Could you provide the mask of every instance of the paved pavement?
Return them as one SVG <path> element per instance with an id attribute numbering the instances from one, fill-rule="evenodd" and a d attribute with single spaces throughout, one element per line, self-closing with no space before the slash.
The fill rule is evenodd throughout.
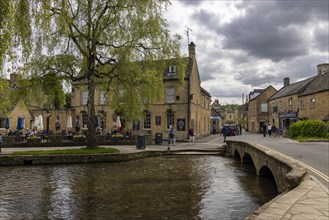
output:
<path id="1" fill-rule="evenodd" d="M 329 220 L 329 193 L 327 188 L 318 181 L 315 177 L 308 175 L 300 185 L 291 191 L 281 194 L 261 207 L 261 208 L 255 211 L 253 215 L 246 218 L 249 220 L 280 220 L 305 220 L 310 219 L 325 220 Z M 206 149 L 213 150 L 218 148 L 223 145 L 223 138 L 218 135 L 210 135 L 210 136 L 196 140 L 194 144 L 190 143 L 178 142 L 174 146 L 170 146 L 170 150 L 181 150 L 186 149 L 190 150 L 197 149 L 195 150 Z M 143 150 L 136 149 L 136 145 L 123 145 L 121 146 L 103 146 L 106 147 L 114 147 L 120 150 L 121 153 L 128 153 L 137 152 Z M 1 154 L 9 154 L 15 151 L 38 150 L 45 148 L 3 148 Z M 168 145 L 167 145 L 165 140 L 163 145 L 147 145 L 145 150 L 167 150 Z M 68 147 L 47 147 L 47 149 L 67 149 Z M 71 148 L 82 148 L 80 147 L 69 147 Z"/>

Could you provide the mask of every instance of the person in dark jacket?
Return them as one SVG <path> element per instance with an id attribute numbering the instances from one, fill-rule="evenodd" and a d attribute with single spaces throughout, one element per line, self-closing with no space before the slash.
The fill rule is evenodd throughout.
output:
<path id="1" fill-rule="evenodd" d="M 262 127 L 263 131 L 263 135 L 265 138 L 268 131 L 268 127 L 266 123 L 264 123 Z"/>
<path id="2" fill-rule="evenodd" d="M 226 138 L 228 134 L 229 130 L 228 126 L 224 126 L 226 125 L 223 126 L 221 132 L 222 130 L 222 134 L 224 138 L 223 143 L 227 142 L 226 141 Z"/>
<path id="3" fill-rule="evenodd" d="M 195 135 L 194 128 L 191 126 L 188 132 L 189 136 L 189 139 L 188 146 L 190 142 L 192 142 L 194 146 Z"/>
<path id="4" fill-rule="evenodd" d="M 3 146 L 3 141 L 2 134 L 0 134 L 0 151 L 1 153 L 2 144 Z"/>

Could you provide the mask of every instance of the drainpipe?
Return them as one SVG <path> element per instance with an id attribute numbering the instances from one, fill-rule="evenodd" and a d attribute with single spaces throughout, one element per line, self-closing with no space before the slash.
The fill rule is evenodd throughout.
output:
<path id="1" fill-rule="evenodd" d="M 190 75 L 188 78 L 188 97 L 187 95 L 188 99 L 188 107 L 187 105 L 188 109 L 188 116 L 187 114 L 188 122 L 188 127 L 187 129 L 188 131 L 191 125 L 191 105 L 190 107 L 191 103 L 191 97 L 190 90 L 191 90 L 190 86 L 191 88 L 190 83 Z"/>

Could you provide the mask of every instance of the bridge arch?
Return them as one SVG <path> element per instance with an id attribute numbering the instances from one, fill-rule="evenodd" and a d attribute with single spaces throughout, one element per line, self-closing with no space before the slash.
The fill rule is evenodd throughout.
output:
<path id="1" fill-rule="evenodd" d="M 249 164 L 253 164 L 255 169 L 256 174 L 260 176 L 273 176 L 273 177 L 279 193 L 295 187 L 298 183 L 303 178 L 306 173 L 305 169 L 302 169 L 293 162 L 275 153 L 270 150 L 259 145 L 253 144 L 247 142 L 241 141 L 235 141 L 227 140 L 226 152 L 235 157 L 238 155 L 242 156 L 241 161 L 243 163 Z"/>
<path id="2" fill-rule="evenodd" d="M 273 174 L 270 168 L 266 166 L 262 166 L 258 172 L 258 175 L 262 177 L 265 176 L 273 176 Z"/>
<path id="3" fill-rule="evenodd" d="M 239 151 L 236 149 L 234 152 L 234 158 L 240 161 L 241 161 L 241 157 Z"/>
<path id="4" fill-rule="evenodd" d="M 276 190 L 278 191 L 277 181 L 270 168 L 264 165 L 265 166 L 262 166 L 258 172 L 258 176 L 261 177 L 266 177 L 272 179 L 275 185 Z"/>
<path id="5" fill-rule="evenodd" d="M 243 158 L 242 156 L 242 161 L 240 162 L 250 164 L 254 164 L 253 160 L 250 154 L 248 153 L 244 153 Z"/>

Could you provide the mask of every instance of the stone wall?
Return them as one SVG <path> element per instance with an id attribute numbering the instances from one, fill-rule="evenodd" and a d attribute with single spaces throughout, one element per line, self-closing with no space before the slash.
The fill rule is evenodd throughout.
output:
<path id="1" fill-rule="evenodd" d="M 84 163 L 104 163 L 121 162 L 138 159 L 154 156 L 160 156 L 170 154 L 166 151 L 143 151 L 139 152 L 126 154 L 117 153 L 113 154 L 108 154 L 86 155 L 60 155 L 38 156 L 14 156 L 0 155 L 0 166 L 28 165 L 36 165 L 57 164 L 61 164 Z"/>
<path id="2" fill-rule="evenodd" d="M 299 108 L 299 113 L 298 118 L 318 119 L 322 120 L 328 117 L 329 111 L 328 112 L 329 101 L 329 91 L 324 91 L 322 92 L 316 93 L 311 95 L 303 96 L 299 97 L 299 101 L 304 101 L 304 108 Z M 313 108 L 310 107 L 310 100 L 314 98 L 315 100 L 315 107 Z"/>
<path id="3" fill-rule="evenodd" d="M 267 87 L 262 93 L 255 98 L 251 100 L 250 100 L 248 108 L 248 131 L 250 132 L 259 133 L 260 131 L 260 123 L 266 121 L 268 124 L 269 120 L 269 112 L 261 112 L 261 104 L 264 103 L 268 104 L 268 99 L 278 91 L 271 86 Z"/>

